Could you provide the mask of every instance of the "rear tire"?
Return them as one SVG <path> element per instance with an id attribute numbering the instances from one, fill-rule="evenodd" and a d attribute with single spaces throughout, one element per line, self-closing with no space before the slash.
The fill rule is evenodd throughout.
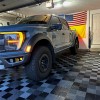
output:
<path id="1" fill-rule="evenodd" d="M 52 56 L 50 51 L 47 47 L 41 46 L 39 47 L 37 47 L 34 52 L 31 59 L 30 63 L 25 67 L 26 73 L 29 78 L 36 81 L 39 81 L 47 77 L 49 74 L 51 70 L 52 66 Z"/>
<path id="2" fill-rule="evenodd" d="M 78 53 L 79 43 L 79 42 L 76 38 L 74 46 L 70 48 L 71 54 L 72 54 L 74 55 Z"/>

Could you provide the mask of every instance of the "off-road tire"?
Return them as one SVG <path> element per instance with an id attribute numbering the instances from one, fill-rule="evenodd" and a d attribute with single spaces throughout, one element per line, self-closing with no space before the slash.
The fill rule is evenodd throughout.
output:
<path id="1" fill-rule="evenodd" d="M 37 47 L 34 52 L 33 51 L 32 57 L 30 62 L 25 68 L 26 73 L 29 78 L 36 81 L 39 81 L 47 77 L 49 74 L 51 70 L 52 66 L 52 56 L 50 51 L 47 47 L 43 46 L 39 46 L 41 47 Z M 46 71 L 44 70 L 45 68 L 42 70 L 43 66 L 45 67 L 46 65 L 44 64 L 45 65 L 40 64 L 44 62 L 41 61 L 45 61 L 44 59 L 48 59 L 47 60 L 46 64 L 47 63 L 47 67 Z M 42 59 L 42 57 L 44 57 L 43 60 Z M 45 58 L 46 57 L 48 58 Z"/>

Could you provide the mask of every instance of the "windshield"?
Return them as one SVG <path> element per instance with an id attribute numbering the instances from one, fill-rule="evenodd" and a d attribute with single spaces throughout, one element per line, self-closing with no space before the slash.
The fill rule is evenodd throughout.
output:
<path id="1" fill-rule="evenodd" d="M 18 24 L 47 24 L 50 18 L 50 16 L 48 15 L 36 15 L 34 16 L 28 17 L 24 19 L 17 23 Z"/>

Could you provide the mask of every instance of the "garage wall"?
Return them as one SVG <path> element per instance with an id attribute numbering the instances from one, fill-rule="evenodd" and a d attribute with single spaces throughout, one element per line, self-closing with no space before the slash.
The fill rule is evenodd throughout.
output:
<path id="1" fill-rule="evenodd" d="M 100 9 L 95 9 L 97 10 L 91 10 L 87 11 L 87 15 L 86 28 L 86 37 L 84 38 L 79 38 L 80 44 L 80 49 L 89 49 L 89 44 L 90 44 L 90 48 L 96 49 L 95 48 L 98 50 L 99 49 L 100 51 L 100 33 L 99 35 L 100 31 L 100 27 L 99 29 L 100 23 Z M 90 43 L 89 41 L 89 36 L 90 38 Z"/>
<path id="2" fill-rule="evenodd" d="M 94 49 L 96 48 L 99 49 L 100 52 L 100 9 L 96 9 L 98 10 L 91 10 L 90 13 L 90 28 L 91 42 L 91 48 Z"/>
<path id="3" fill-rule="evenodd" d="M 76 14 L 80 15 L 81 13 L 81 16 L 77 17 L 79 16 L 76 16 L 78 21 L 77 21 L 76 25 L 72 26 L 74 25 L 70 26 L 72 28 L 70 29 L 75 29 L 78 34 L 79 38 L 79 44 L 80 42 L 79 47 L 79 49 L 88 49 L 89 48 L 88 45 L 89 47 L 88 43 L 89 45 L 88 39 L 89 41 L 89 11 L 84 11 L 80 12 L 78 12 L 70 14 L 67 15 L 76 15 L 74 14 L 78 15 Z M 81 26 L 80 21 L 81 21 L 85 20 L 84 19 L 86 19 L 85 23 L 81 23 L 83 24 Z M 73 24 L 73 22 L 72 24 L 69 20 L 69 25 Z M 86 15 L 85 17 L 84 12 L 86 13 Z M 82 16 L 83 18 L 83 20 L 82 20 L 81 20 Z M 71 19 L 70 18 L 70 20 L 71 20 Z M 78 23 L 78 24 L 77 25 L 77 23 Z"/>
<path id="4" fill-rule="evenodd" d="M 90 45 L 91 50 L 94 49 L 99 50 L 100 52 L 100 33 L 99 35 L 100 31 L 100 9 L 95 9 L 97 10 L 93 10 L 87 11 L 87 15 L 86 30 L 86 38 L 84 38 L 81 40 L 80 41 L 80 49 L 89 49 L 89 43 Z M 89 40 L 89 36 L 90 38 L 90 43 Z M 82 41 L 84 42 L 81 42 Z"/>
<path id="5" fill-rule="evenodd" d="M 87 11 L 87 15 L 86 28 L 86 38 L 84 38 L 82 39 L 83 43 L 80 42 L 80 49 L 89 49 L 89 29 L 90 17 L 90 13 L 91 12 Z"/>

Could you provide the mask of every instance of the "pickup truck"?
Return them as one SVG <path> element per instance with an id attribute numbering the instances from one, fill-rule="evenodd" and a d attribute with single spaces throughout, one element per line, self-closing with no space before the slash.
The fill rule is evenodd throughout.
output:
<path id="1" fill-rule="evenodd" d="M 4 26 L 0 27 L 0 69 L 5 68 L 11 68 L 15 66 L 18 67 L 22 67 L 19 65 L 24 65 L 27 76 L 31 79 L 37 81 L 41 80 L 47 77 L 49 74 L 52 68 L 52 64 L 54 64 L 55 60 L 55 55 L 60 52 L 65 50 L 68 49 L 70 50 L 72 54 L 77 54 L 78 49 L 79 47 L 79 43 L 77 33 L 76 35 L 75 31 L 70 30 L 70 28 L 66 20 L 58 16 L 54 15 L 46 14 L 48 15 L 36 15 L 22 19 L 21 21 L 14 25 Z"/>

